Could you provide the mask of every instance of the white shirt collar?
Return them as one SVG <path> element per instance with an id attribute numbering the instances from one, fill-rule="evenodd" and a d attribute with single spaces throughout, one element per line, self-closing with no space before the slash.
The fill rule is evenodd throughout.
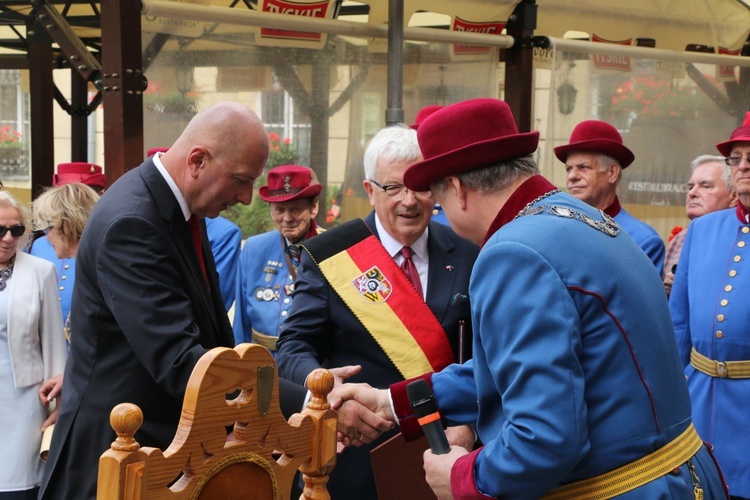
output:
<path id="1" fill-rule="evenodd" d="M 164 166 L 159 157 L 164 153 L 158 152 L 151 157 L 157 169 L 167 183 L 174 195 L 180 207 L 186 221 L 192 216 L 191 212 L 184 197 L 169 173 Z"/>

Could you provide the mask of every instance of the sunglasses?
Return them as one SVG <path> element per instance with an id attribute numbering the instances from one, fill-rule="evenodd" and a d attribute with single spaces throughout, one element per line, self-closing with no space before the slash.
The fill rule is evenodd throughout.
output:
<path id="1" fill-rule="evenodd" d="M 6 233 L 9 231 L 12 237 L 18 237 L 22 236 L 25 232 L 25 226 L 21 225 L 15 225 L 11 227 L 0 226 L 0 238 L 5 237 Z"/>

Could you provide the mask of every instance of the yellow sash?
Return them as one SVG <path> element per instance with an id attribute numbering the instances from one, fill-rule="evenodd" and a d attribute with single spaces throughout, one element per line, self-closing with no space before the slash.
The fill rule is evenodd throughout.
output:
<path id="1" fill-rule="evenodd" d="M 324 277 L 363 326 L 370 334 L 406 380 L 428 372 L 437 371 L 455 361 L 445 332 L 440 323 L 408 279 L 362 219 L 347 222 L 348 229 L 331 232 L 318 236 L 303 246 L 319 267 Z M 334 232 L 336 239 L 329 237 Z"/>

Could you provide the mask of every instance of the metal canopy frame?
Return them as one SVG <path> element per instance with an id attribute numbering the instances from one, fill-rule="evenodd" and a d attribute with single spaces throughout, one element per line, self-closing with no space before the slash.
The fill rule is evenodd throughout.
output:
<path id="1" fill-rule="evenodd" d="M 347 30 L 367 30 L 366 36 L 388 37 L 391 45 L 399 47 L 404 39 L 456 41 L 500 47 L 506 73 L 505 98 L 514 113 L 520 131 L 531 131 L 533 53 L 534 47 L 542 43 L 534 34 L 537 24 L 537 0 L 520 0 L 506 25 L 507 36 L 485 35 L 421 28 L 388 29 L 384 27 L 337 20 L 310 20 L 257 12 L 253 2 L 234 0 L 231 8 L 201 7 L 155 0 L 102 0 L 98 3 L 92 0 L 0 0 L 0 24 L 9 27 L 18 37 L 0 40 L 0 47 L 26 53 L 15 55 L 0 55 L 0 69 L 30 69 L 32 144 L 53 144 L 52 110 L 55 101 L 71 115 L 73 161 L 86 160 L 86 116 L 104 102 L 104 148 L 106 152 L 106 172 L 111 182 L 142 161 L 143 141 L 143 92 L 147 85 L 143 72 L 171 36 L 157 33 L 143 52 L 140 35 L 142 13 L 180 16 L 193 9 L 212 9 L 212 15 L 223 16 L 222 22 L 233 22 L 229 19 L 263 17 L 269 24 L 282 23 L 287 27 L 298 23 L 319 22 L 319 31 L 345 34 Z M 389 58 L 388 108 L 385 116 L 388 123 L 402 120 L 399 51 L 391 51 Z M 53 148 L 35 148 L 31 167 L 32 195 L 50 183 L 54 170 Z M 78 76 L 73 78 L 72 102 L 68 103 L 53 85 L 52 69 L 68 68 Z M 389 0 L 390 25 L 403 26 L 403 0 Z M 339 9 L 340 15 L 365 13 L 367 5 Z M 91 104 L 85 103 L 89 84 L 99 93 Z M 742 67 L 739 86 L 750 79 L 750 69 Z M 741 55 L 750 55 L 750 43 L 746 43 Z M 573 43 L 569 40 L 552 39 L 557 44 Z M 728 58 L 737 64 L 737 57 L 713 56 Z M 662 51 L 676 58 L 676 52 Z M 233 8 L 238 5 L 250 10 Z M 25 27 L 25 37 L 19 26 Z"/>

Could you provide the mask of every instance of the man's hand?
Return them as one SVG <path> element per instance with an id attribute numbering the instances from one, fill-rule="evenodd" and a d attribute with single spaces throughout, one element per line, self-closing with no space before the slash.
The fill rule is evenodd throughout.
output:
<path id="1" fill-rule="evenodd" d="M 423 455 L 425 476 L 427 482 L 439 500 L 448 500 L 453 498 L 450 484 L 451 470 L 457 459 L 469 453 L 467 450 L 459 446 L 451 446 L 451 450 L 448 454 L 436 455 L 429 449 L 425 451 Z"/>
<path id="2" fill-rule="evenodd" d="M 395 419 L 392 414 L 387 390 L 377 390 L 366 384 L 343 384 L 332 391 L 329 395 L 328 399 L 331 406 L 339 411 L 339 440 L 346 446 L 354 445 L 358 446 L 364 443 L 368 443 L 377 438 L 382 432 L 392 429 L 395 424 Z"/>
<path id="3" fill-rule="evenodd" d="M 343 367 L 330 368 L 329 370 L 334 377 L 334 387 L 337 387 L 343 384 L 345 380 L 355 375 L 361 371 L 361 365 L 348 365 Z"/>
<path id="4" fill-rule="evenodd" d="M 49 415 L 47 419 L 43 423 L 41 429 L 42 432 L 48 427 L 56 422 L 59 411 L 59 399 L 63 383 L 63 374 L 59 374 L 44 381 L 38 392 L 39 397 L 41 402 L 44 406 L 48 406 L 51 401 L 56 400 L 55 408 Z"/>
<path id="5" fill-rule="evenodd" d="M 59 374 L 44 381 L 38 392 L 41 403 L 46 407 L 50 401 L 59 397 L 62 388 L 63 380 L 63 374 Z"/>
<path id="6" fill-rule="evenodd" d="M 342 403 L 338 408 L 338 423 L 337 428 L 339 441 L 346 446 L 352 445 L 357 446 L 364 444 L 370 443 L 376 439 L 384 432 L 392 429 L 394 425 L 355 400 L 351 399 Z"/>
<path id="7" fill-rule="evenodd" d="M 469 425 L 460 425 L 462 426 L 448 427 L 446 430 L 446 434 L 449 444 L 462 447 L 468 451 L 472 451 L 476 440 L 476 436 L 474 431 Z"/>

